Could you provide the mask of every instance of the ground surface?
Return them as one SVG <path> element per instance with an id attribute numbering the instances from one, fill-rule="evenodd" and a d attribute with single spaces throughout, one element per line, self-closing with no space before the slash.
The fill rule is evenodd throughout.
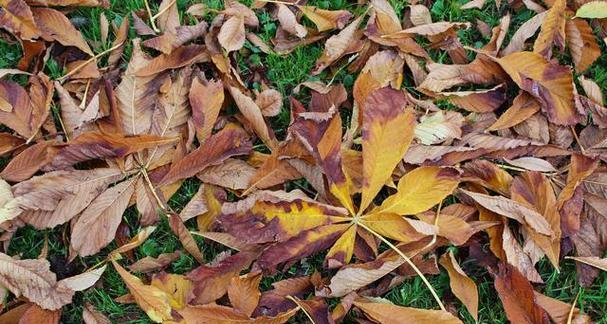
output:
<path id="1" fill-rule="evenodd" d="M 292 93 L 293 87 L 301 82 L 319 79 L 325 81 L 335 78 L 335 82 L 341 82 L 350 90 L 356 77 L 343 69 L 333 76 L 326 72 L 317 77 L 311 77 L 310 72 L 322 51 L 322 43 L 297 49 L 287 56 L 261 54 L 251 46 L 244 45 L 251 52 L 238 56 L 241 73 L 245 77 L 254 70 L 264 70 L 273 87 L 281 92 L 286 100 Z M 578 306 L 586 313 L 590 313 L 597 323 L 607 323 L 607 273 L 603 273 L 593 286 L 583 289 L 577 284 L 574 263 L 567 260 L 559 273 L 544 259 L 539 268 L 545 284 L 542 292 L 547 295 L 571 303 L 579 292 Z M 123 282 L 113 268 L 109 268 L 102 279 L 102 288 L 93 288 L 84 293 L 77 294 L 72 304 L 66 306 L 62 314 L 62 323 L 80 323 L 83 303 L 88 301 L 113 321 L 121 323 L 149 323 L 147 317 L 136 304 L 125 305 L 118 303 L 113 299 L 128 292 Z M 506 2 L 498 9 L 493 1 L 488 1 L 483 10 L 474 9 L 462 11 L 458 8 L 467 1 L 437 0 L 430 8 L 434 21 L 465 21 L 473 23 L 480 19 L 492 27 L 498 24 L 501 17 L 509 12 L 513 17 L 509 35 L 534 14 L 530 11 L 510 12 Z M 28 227 L 20 229 L 10 245 L 9 255 L 21 254 L 23 258 L 36 258 L 42 250 L 45 237 L 49 238 L 49 255 L 67 256 L 68 252 L 61 242 L 65 232 L 65 226 L 51 230 L 41 231 Z M 110 9 L 80 9 L 69 16 L 89 40 L 100 41 L 99 16 L 102 11 L 110 21 L 119 21 L 132 11 L 144 8 L 143 0 L 112 0 Z M 461 265 L 480 287 L 479 322 L 492 323 L 506 322 L 501 304 L 493 288 L 493 282 L 483 270 L 465 263 Z M 434 302 L 428 290 L 418 278 L 413 278 L 389 292 L 385 297 L 400 305 L 422 308 L 434 308 Z M 164 219 L 155 232 L 135 253 L 135 259 L 174 251 L 182 247 Z M 103 260 L 107 253 L 116 247 L 114 243 L 96 256 L 82 259 L 76 264 L 65 266 L 65 259 L 55 257 L 52 261 L 54 272 L 67 274 L 77 273 Z M 443 298 L 458 306 L 460 317 L 471 323 L 473 319 L 449 291 L 449 279 L 444 271 L 439 275 L 431 277 L 431 283 Z M 0 68 L 13 67 L 21 56 L 19 45 L 10 45 L 0 39 Z M 188 180 L 170 202 L 174 210 L 179 211 L 198 189 L 199 185 L 195 180 Z M 603 89 L 607 89 L 607 54 L 603 55 L 586 74 L 592 77 Z M 356 12 L 356 1 L 336 0 L 312 0 L 308 2 L 326 9 L 346 9 Z M 288 273 L 292 275 L 310 274 L 323 260 L 323 256 L 317 256 L 293 267 Z M 487 41 L 476 29 L 461 32 L 460 39 L 465 46 L 479 47 Z M 185 273 L 198 264 L 188 255 L 183 255 L 166 270 L 173 273 Z M 275 34 L 276 26 L 269 15 L 261 14 L 259 35 L 267 41 Z M 288 113 L 284 111 L 278 116 L 273 118 L 272 122 L 278 136 L 284 136 L 284 130 L 288 123 Z M 199 244 L 207 260 L 212 260 L 221 250 L 220 246 L 203 244 L 202 239 Z M 63 74 L 52 60 L 47 63 L 45 73 L 56 78 Z M 184 13 L 191 4 L 202 1 L 177 0 L 180 12 Z M 223 0 L 204 0 L 209 8 L 223 9 Z M 282 278 L 286 274 L 281 274 L 274 278 L 265 278 L 261 288 L 268 288 L 272 282 Z M 391 0 L 392 4 L 399 14 L 406 5 L 405 1 Z M 127 223 L 134 220 L 136 211 L 131 207 L 124 216 Z M 302 322 L 305 318 L 297 317 L 293 322 Z M 444 57 L 432 57 L 439 63 Z M 208 13 L 207 20 L 212 19 L 214 13 Z M 407 90 L 414 91 L 410 81 Z M 137 233 L 137 228 L 131 228 L 131 233 Z M 602 53 L 607 53 L 602 43 Z M 131 30 L 131 39 L 136 34 Z M 293 183 L 294 188 L 301 184 Z M 122 62 L 129 61 L 127 56 Z M 565 63 L 570 58 L 564 57 Z"/>

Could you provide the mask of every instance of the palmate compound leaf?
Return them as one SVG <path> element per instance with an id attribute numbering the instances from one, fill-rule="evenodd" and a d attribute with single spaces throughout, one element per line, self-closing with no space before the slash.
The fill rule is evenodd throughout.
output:
<path id="1" fill-rule="evenodd" d="M 270 195 L 277 198 L 262 204 L 259 200 L 254 206 L 242 204 L 240 210 L 233 208 L 224 208 L 224 214 L 220 218 L 221 225 L 233 235 L 241 235 L 246 232 L 251 243 L 273 243 L 260 256 L 257 263 L 265 270 L 273 272 L 279 264 L 289 264 L 301 258 L 331 247 L 326 257 L 327 265 L 333 269 L 349 262 L 353 254 L 358 228 L 369 229 L 375 233 L 402 242 L 411 242 L 436 233 L 437 229 L 434 225 L 421 221 L 401 217 L 424 211 L 439 203 L 452 192 L 459 182 L 459 174 L 455 169 L 432 167 L 422 167 L 407 174 L 399 182 L 398 192 L 386 201 L 387 203 L 366 213 L 361 207 L 357 215 L 353 209 L 347 183 L 349 179 L 343 168 L 339 148 L 341 144 L 341 121 L 338 115 L 328 114 L 326 119 L 319 119 L 317 128 L 309 125 L 305 132 L 301 129 L 297 133 L 309 143 L 318 143 L 314 152 L 325 170 L 332 192 L 349 214 L 342 210 L 337 214 L 326 212 L 332 209 L 324 205 L 320 211 L 313 210 L 320 206 L 277 193 Z M 363 188 L 363 194 L 372 198 L 387 181 L 409 144 L 414 129 L 406 130 L 404 126 L 392 122 L 399 121 L 411 126 L 413 119 L 404 108 L 406 101 L 402 92 L 390 89 L 380 89 L 370 96 L 374 101 L 364 109 L 370 115 L 363 119 L 363 162 L 366 166 L 371 190 Z M 386 144 L 395 134 L 391 132 L 385 132 L 381 125 L 388 125 L 409 134 L 409 139 L 399 140 L 392 144 Z M 365 162 L 365 149 L 370 153 L 377 152 L 384 158 L 381 162 L 374 157 Z M 373 145 L 391 145 L 393 152 L 379 152 Z M 384 106 L 395 107 L 388 103 L 395 103 L 399 110 L 384 114 Z"/>

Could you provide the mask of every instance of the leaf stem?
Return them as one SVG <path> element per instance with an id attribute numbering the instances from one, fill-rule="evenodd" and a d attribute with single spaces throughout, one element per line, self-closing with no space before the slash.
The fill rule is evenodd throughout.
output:
<path id="1" fill-rule="evenodd" d="M 405 260 L 412 269 L 419 275 L 421 279 L 428 288 L 441 309 L 441 310 L 446 311 L 446 309 L 436 292 L 423 273 L 419 269 L 411 260 L 411 259 L 393 244 L 385 238 L 365 225 L 361 221 L 357 224 L 378 238 L 392 249 Z"/>
<path id="2" fill-rule="evenodd" d="M 63 76 L 57 79 L 58 81 L 62 81 L 74 74 L 87 65 L 95 60 L 108 53 L 120 47 L 125 42 L 120 42 L 114 46 L 92 57 L 75 68 L 74 69 Z"/>
<path id="3" fill-rule="evenodd" d="M 167 211 L 167 207 L 165 206 L 163 202 L 157 194 L 153 184 L 152 183 L 145 168 L 141 168 L 141 172 L 151 192 L 158 204 L 161 209 L 166 212 Z"/>
<path id="4" fill-rule="evenodd" d="M 152 15 L 151 10 L 149 4 L 147 0 L 143 0 L 144 4 L 146 8 L 152 29 L 156 32 L 159 32 L 159 29 L 156 27 L 155 22 L 154 16 Z"/>
<path id="5" fill-rule="evenodd" d="M 573 302 L 570 310 L 568 316 L 566 324 L 571 324 L 572 322 L 575 309 L 576 304 L 579 298 L 581 291 L 581 289 L 579 289 L 577 294 Z"/>
<path id="6" fill-rule="evenodd" d="M 160 10 L 157 14 L 150 18 L 154 21 L 161 15 L 170 9 L 170 7 L 174 5 L 175 4 L 177 0 L 172 0 L 167 6 Z"/>
<path id="7" fill-rule="evenodd" d="M 297 305 L 297 307 L 301 309 L 311 322 L 312 324 L 316 324 L 316 323 L 313 318 L 304 307 L 301 306 L 299 300 L 296 298 L 290 295 L 287 295 L 285 298 L 289 299 Z"/>

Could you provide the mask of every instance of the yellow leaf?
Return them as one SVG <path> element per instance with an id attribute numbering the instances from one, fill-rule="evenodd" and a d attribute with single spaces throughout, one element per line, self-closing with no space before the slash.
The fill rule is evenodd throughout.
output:
<path id="1" fill-rule="evenodd" d="M 160 323 L 166 320 L 172 320 L 170 303 L 172 299 L 164 291 L 154 286 L 146 285 L 138 278 L 127 271 L 115 261 L 112 262 L 116 270 L 122 278 L 136 302 L 146 313 L 152 321 Z"/>
<path id="2" fill-rule="evenodd" d="M 360 209 L 360 213 L 369 205 L 391 175 L 394 169 L 407 150 L 414 136 L 415 124 L 415 116 L 412 110 L 405 108 L 408 102 L 403 92 L 389 88 L 382 88 L 371 93 L 367 99 L 363 113 L 362 145 L 363 149 L 363 176 L 362 199 Z"/>
<path id="3" fill-rule="evenodd" d="M 453 292 L 462 302 L 476 321 L 478 321 L 478 290 L 476 285 L 473 280 L 468 277 L 463 271 L 455 259 L 452 250 L 447 254 L 443 254 L 440 259 L 439 263 L 447 270 L 450 280 L 450 286 Z"/>
<path id="4" fill-rule="evenodd" d="M 192 286 L 192 282 L 182 275 L 165 273 L 166 272 L 162 272 L 152 278 L 151 285 L 165 292 L 168 296 L 171 307 L 178 310 L 186 306 L 186 298 Z"/>
<path id="5" fill-rule="evenodd" d="M 393 213 L 401 215 L 411 215 L 425 211 L 437 204 L 449 195 L 457 187 L 459 180 L 459 176 L 456 169 L 435 167 L 420 167 L 408 173 L 399 180 L 397 193 L 387 198 L 373 213 Z"/>

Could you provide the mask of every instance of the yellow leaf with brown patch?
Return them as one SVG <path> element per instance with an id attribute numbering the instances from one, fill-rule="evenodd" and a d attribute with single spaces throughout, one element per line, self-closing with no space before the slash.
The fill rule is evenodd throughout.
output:
<path id="1" fill-rule="evenodd" d="M 573 103 L 574 97 L 572 72 L 570 68 L 566 66 L 562 66 L 554 62 L 549 62 L 539 54 L 530 52 L 516 52 L 496 60 L 518 86 L 522 89 L 526 91 L 538 100 L 541 108 L 551 122 L 560 125 L 571 125 L 576 123 L 580 119 Z"/>
<path id="2" fill-rule="evenodd" d="M 364 211 L 369 205 L 391 175 L 394 169 L 406 152 L 413 138 L 415 129 L 415 116 L 412 110 L 407 109 L 408 101 L 403 92 L 389 88 L 382 88 L 371 93 L 366 100 L 363 116 L 362 142 L 363 152 L 363 177 L 362 198 L 360 208 L 360 212 Z"/>
<path id="3" fill-rule="evenodd" d="M 127 271 L 114 260 L 112 262 L 115 268 L 125 283 L 135 301 L 146 313 L 152 321 L 159 323 L 168 320 L 172 320 L 170 303 L 171 301 L 170 296 L 164 291 L 152 285 L 146 285 L 138 278 Z"/>

